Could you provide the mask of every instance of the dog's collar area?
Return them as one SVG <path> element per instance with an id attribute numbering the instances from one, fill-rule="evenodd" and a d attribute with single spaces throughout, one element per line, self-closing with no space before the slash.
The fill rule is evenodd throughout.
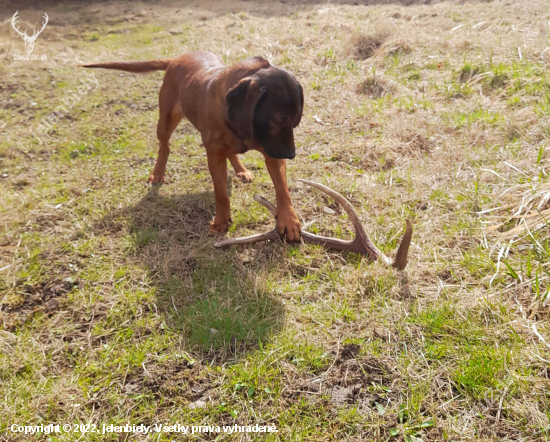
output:
<path id="1" fill-rule="evenodd" d="M 227 127 L 233 134 L 237 138 L 238 138 L 241 144 L 241 151 L 238 153 L 242 154 L 246 153 L 249 149 L 245 144 L 245 138 L 241 137 L 238 133 L 227 120 L 225 122 Z"/>

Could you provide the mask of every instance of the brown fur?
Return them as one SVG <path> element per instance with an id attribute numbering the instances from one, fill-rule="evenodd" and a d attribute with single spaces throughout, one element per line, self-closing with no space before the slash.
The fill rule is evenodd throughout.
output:
<path id="1" fill-rule="evenodd" d="M 201 134 L 203 143 L 206 149 L 209 169 L 213 180 L 216 204 L 216 215 L 209 229 L 218 232 L 226 232 L 230 222 L 230 204 L 227 189 L 227 158 L 230 161 L 238 177 L 245 181 L 250 181 L 254 178 L 237 156 L 251 149 L 263 153 L 276 192 L 279 233 L 292 242 L 300 238 L 300 224 L 292 206 L 286 180 L 286 159 L 291 159 L 296 155 L 292 129 L 299 124 L 303 109 L 303 88 L 291 74 L 273 66 L 261 57 L 248 58 L 228 68 L 219 57 L 209 52 L 197 51 L 184 54 L 174 59 L 164 59 L 149 61 L 128 61 L 86 64 L 82 67 L 114 69 L 140 73 L 158 70 L 166 70 L 159 98 L 159 118 L 157 131 L 160 147 L 156 164 L 149 178 L 150 184 L 161 184 L 164 180 L 166 165 L 170 150 L 169 145 L 170 136 L 183 117 L 187 118 Z"/>

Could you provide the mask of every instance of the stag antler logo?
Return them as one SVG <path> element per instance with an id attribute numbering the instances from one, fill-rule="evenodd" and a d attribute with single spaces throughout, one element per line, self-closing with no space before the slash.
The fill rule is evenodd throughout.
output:
<path id="1" fill-rule="evenodd" d="M 44 12 L 44 16 L 45 22 L 44 20 L 42 28 L 40 31 L 34 30 L 33 35 L 28 37 L 26 29 L 24 33 L 19 31 L 19 25 L 16 29 L 16 22 L 18 18 L 18 12 L 17 10 L 12 19 L 12 26 L 15 31 L 22 37 L 25 42 L 25 47 L 28 54 L 32 54 L 36 40 L 40 34 L 46 26 L 48 22 L 48 15 Z"/>

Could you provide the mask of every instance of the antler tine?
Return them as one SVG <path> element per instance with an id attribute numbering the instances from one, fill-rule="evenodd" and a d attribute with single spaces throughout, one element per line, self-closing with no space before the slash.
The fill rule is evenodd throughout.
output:
<path id="1" fill-rule="evenodd" d="M 246 237 L 230 239 L 214 243 L 214 247 L 219 248 L 224 248 L 228 247 L 232 245 L 243 245 L 250 244 L 258 242 L 271 240 L 275 240 L 280 238 L 280 236 L 276 229 L 270 230 L 272 231 L 257 234 Z"/>
<path id="2" fill-rule="evenodd" d="M 386 256 L 373 244 L 363 226 L 356 211 L 348 200 L 341 194 L 319 183 L 306 180 L 298 180 L 308 185 L 316 188 L 329 195 L 343 207 L 352 223 L 355 233 L 355 238 L 351 241 L 346 241 L 334 238 L 330 238 L 317 235 L 304 231 L 301 232 L 302 237 L 306 243 L 321 245 L 340 250 L 349 251 L 367 256 L 370 260 L 375 261 L 379 259 L 384 263 L 388 265 L 392 264 L 391 260 Z"/>
<path id="3" fill-rule="evenodd" d="M 399 247 L 393 264 L 392 266 L 400 270 L 404 269 L 407 265 L 408 259 L 407 257 L 412 236 L 413 228 L 411 223 L 407 218 L 406 223 L 406 230 Z"/>
<path id="4" fill-rule="evenodd" d="M 353 225 L 356 235 L 353 241 L 348 241 L 332 238 L 327 238 L 303 231 L 301 233 L 304 242 L 321 245 L 336 249 L 349 251 L 365 255 L 373 261 L 380 259 L 385 265 L 390 265 L 400 270 L 404 269 L 407 264 L 407 257 L 412 235 L 412 225 L 409 220 L 406 220 L 406 230 L 401 242 L 395 259 L 393 262 L 372 243 L 355 210 L 346 198 L 337 192 L 321 184 L 306 180 L 299 180 L 322 191 L 330 196 L 338 202 L 344 209 Z"/>
<path id="5" fill-rule="evenodd" d="M 20 31 L 19 30 L 19 26 L 16 28 L 15 29 L 16 22 L 19 17 L 18 16 L 18 11 L 16 11 L 16 12 L 12 18 L 12 26 L 15 31 L 21 35 L 26 35 L 26 29 L 24 34 Z"/>
<path id="6" fill-rule="evenodd" d="M 277 211 L 276 206 L 269 201 L 265 198 L 257 194 L 255 194 L 253 198 L 255 201 L 262 205 L 276 218 L 277 216 Z"/>
<path id="7" fill-rule="evenodd" d="M 281 237 L 277 230 L 277 224 L 274 229 L 268 232 L 253 235 L 246 237 L 230 239 L 222 241 L 216 242 L 213 247 L 220 248 L 224 248 L 233 245 L 241 245 L 250 244 L 263 241 L 271 240 L 275 240 Z M 261 196 L 256 194 L 254 196 L 254 200 L 265 207 L 276 219 L 277 214 L 277 210 L 275 206 L 269 201 L 265 198 Z"/>
<path id="8" fill-rule="evenodd" d="M 42 29 L 36 34 L 38 35 L 44 30 L 49 20 L 48 14 L 44 13 L 45 22 L 43 22 L 43 26 Z"/>

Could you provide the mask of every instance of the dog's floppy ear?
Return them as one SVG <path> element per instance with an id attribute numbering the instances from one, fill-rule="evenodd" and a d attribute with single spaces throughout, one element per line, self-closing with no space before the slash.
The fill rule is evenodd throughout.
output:
<path id="1" fill-rule="evenodd" d="M 225 97 L 227 108 L 227 115 L 229 123 L 238 134 L 245 139 L 251 139 L 254 137 L 253 132 L 253 121 L 255 108 L 260 98 L 265 91 L 265 88 L 260 87 L 259 83 L 252 78 L 244 78 L 234 87 L 228 91 Z"/>
<path id="2" fill-rule="evenodd" d="M 300 101 L 300 111 L 295 120 L 293 123 L 293 128 L 296 128 L 299 124 L 301 120 L 303 112 L 304 106 L 304 98 L 303 89 L 301 85 L 298 81 L 296 81 L 298 89 Z"/>

